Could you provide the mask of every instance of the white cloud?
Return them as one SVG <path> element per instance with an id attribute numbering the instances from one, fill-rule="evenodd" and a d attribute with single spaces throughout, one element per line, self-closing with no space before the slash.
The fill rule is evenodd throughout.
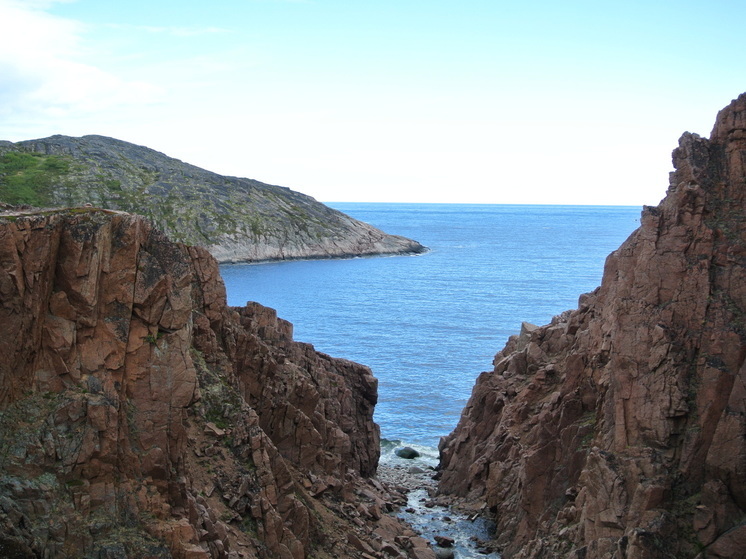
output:
<path id="1" fill-rule="evenodd" d="M 53 56 L 68 56 L 77 50 L 78 36 L 84 27 L 78 22 L 53 16 L 45 12 L 43 8 L 47 8 L 54 2 L 33 0 L 22 2 L 14 0 L 0 0 L 0 45 L 2 58 L 15 59 L 23 62 L 31 59 Z"/>
<path id="2" fill-rule="evenodd" d="M 83 46 L 86 27 L 80 22 L 51 15 L 45 11 L 53 2 L 45 0 L 35 0 L 20 2 L 13 0 L 0 0 L 0 70 L 2 77 L 0 81 L 0 113 L 6 121 L 11 119 L 17 122 L 25 118 L 32 120 L 45 117 L 86 115 L 104 109 L 155 102 L 161 98 L 163 90 L 151 84 L 129 80 L 85 62 L 83 58 Z"/>
<path id="3" fill-rule="evenodd" d="M 217 34 L 232 33 L 232 30 L 214 26 L 201 27 L 195 26 L 190 26 L 186 27 L 182 26 L 137 26 L 117 24 L 108 24 L 106 28 L 121 30 L 140 31 L 155 34 L 164 34 L 179 37 L 194 37 L 212 34 Z"/>
<path id="4" fill-rule="evenodd" d="M 150 104 L 158 100 L 162 92 L 158 87 L 144 82 L 123 80 L 112 74 L 92 66 L 71 61 L 57 59 L 46 68 L 43 82 L 30 94 L 27 102 L 27 110 L 38 109 L 51 114 L 89 114 L 126 105 Z"/>
<path id="5" fill-rule="evenodd" d="M 256 3 L 269 3 L 290 4 L 313 4 L 317 3 L 313 0 L 250 0 Z"/>

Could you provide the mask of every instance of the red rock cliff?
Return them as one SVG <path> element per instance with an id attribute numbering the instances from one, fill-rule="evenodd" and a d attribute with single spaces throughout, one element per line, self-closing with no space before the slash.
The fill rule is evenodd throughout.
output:
<path id="1" fill-rule="evenodd" d="M 315 352 L 312 346 L 292 341 L 292 325 L 276 317 L 274 311 L 253 303 L 239 309 L 226 307 L 225 292 L 215 260 L 203 249 L 170 243 L 138 216 L 89 209 L 27 214 L 0 213 L 0 557 L 175 557 L 179 558 L 349 556 L 388 545 L 394 553 L 402 549 L 380 540 L 402 533 L 393 520 L 382 529 L 380 484 L 363 479 L 374 474 L 379 454 L 379 431 L 372 419 L 378 384 L 367 367 Z"/>
<path id="2" fill-rule="evenodd" d="M 746 558 L 746 251 L 746 93 L 720 112 L 709 140 L 686 132 L 673 154 L 674 167 L 668 193 L 659 206 L 644 208 L 640 228 L 607 259 L 602 284 L 595 292 L 580 297 L 579 308 L 554 319 L 550 324 L 512 338 L 496 357 L 493 371 L 481 374 L 455 431 L 441 442 L 443 472 L 440 490 L 491 508 L 497 521 L 496 538 L 507 558 Z"/>

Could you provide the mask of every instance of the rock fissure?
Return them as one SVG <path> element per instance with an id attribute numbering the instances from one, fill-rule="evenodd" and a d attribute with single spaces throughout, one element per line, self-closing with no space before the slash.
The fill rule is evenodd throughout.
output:
<path id="1" fill-rule="evenodd" d="M 438 494 L 432 481 L 378 469 L 380 434 L 372 419 L 378 385 L 368 367 L 328 356 L 292 339 L 292 326 L 258 303 L 228 308 L 216 262 L 205 249 L 171 243 L 141 217 L 90 207 L 0 213 L 0 458 L 0 554 L 29 557 L 313 558 L 350 557 L 431 559 L 456 542 L 438 534 L 435 548 L 390 514 L 403 505 L 411 522 L 448 503 L 472 519 L 494 517 L 494 540 L 483 551 L 500 549 L 506 559 L 561 557 L 573 559 L 739 558 L 746 547 L 746 207 L 746 93 L 720 112 L 709 140 L 686 132 L 679 141 L 667 195 L 657 208 L 644 207 L 639 229 L 607 259 L 602 286 L 544 327 L 526 326 L 495 356 L 493 371 L 481 374 L 456 430 L 442 441 Z M 290 190 L 285 197 L 256 181 L 218 177 L 188 166 L 165 165 L 163 155 L 103 137 L 55 138 L 1 147 L 80 157 L 106 178 L 108 191 L 98 187 L 90 192 L 94 202 L 131 202 L 136 193 L 161 194 L 165 230 L 196 220 L 199 240 L 220 227 L 251 232 L 251 244 L 262 236 L 283 259 L 310 256 L 295 250 L 297 238 L 321 239 L 321 256 L 360 254 L 387 237 L 364 224 L 351 241 L 316 228 L 325 219 Z M 252 214 L 247 222 L 178 205 L 179 199 L 212 199 L 219 210 L 235 208 L 234 190 L 283 215 L 287 228 Z M 245 242 L 223 230 L 219 258 L 263 259 L 271 252 L 243 253 Z M 417 503 L 404 497 L 412 482 L 423 496 Z M 185 177 L 200 177 L 205 183 L 178 190 Z M 62 181 L 59 194 L 76 197 L 72 183 Z M 113 144 L 129 155 L 105 158 Z M 75 170 L 82 185 L 89 179 L 82 167 Z"/>

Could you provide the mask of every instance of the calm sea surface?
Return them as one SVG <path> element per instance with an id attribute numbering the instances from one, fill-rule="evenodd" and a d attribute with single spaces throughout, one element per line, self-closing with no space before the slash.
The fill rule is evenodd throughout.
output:
<path id="1" fill-rule="evenodd" d="M 230 304 L 240 306 L 252 300 L 277 309 L 279 316 L 294 323 L 294 339 L 311 343 L 321 352 L 367 364 L 379 379 L 379 400 L 375 416 L 384 438 L 425 447 L 436 447 L 439 439 L 454 428 L 479 372 L 491 370 L 494 354 L 502 348 L 509 336 L 518 333 L 522 320 L 542 325 L 564 310 L 576 308 L 578 296 L 600 285 L 605 258 L 639 225 L 640 207 L 334 203 L 329 205 L 387 232 L 413 238 L 430 248 L 430 252 L 417 256 L 382 257 L 221 266 Z"/>

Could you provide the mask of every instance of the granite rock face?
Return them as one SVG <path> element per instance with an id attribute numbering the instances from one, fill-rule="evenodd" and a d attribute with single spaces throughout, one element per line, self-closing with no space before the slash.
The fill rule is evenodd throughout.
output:
<path id="1" fill-rule="evenodd" d="M 372 419 L 378 383 L 367 367 L 315 352 L 312 346 L 292 341 L 292 326 L 269 309 L 253 303 L 243 308 L 227 307 L 216 260 L 203 248 L 171 243 L 145 219 L 125 213 L 83 208 L 26 215 L 14 211 L 0 214 L 0 557 L 69 557 L 284 558 L 357 556 L 359 549 L 380 550 L 384 545 L 402 555 L 417 539 L 382 511 L 389 505 L 384 488 L 369 478 L 375 471 L 379 455 L 379 431 Z"/>
<path id="2" fill-rule="evenodd" d="M 145 216 L 173 240 L 206 247 L 219 262 L 234 262 L 343 257 L 385 254 L 415 254 L 427 249 L 415 241 L 387 233 L 318 202 L 311 197 L 284 187 L 269 185 L 252 179 L 222 176 L 172 158 L 154 150 L 112 138 L 94 135 L 75 137 L 57 135 L 52 137 L 13 143 L 0 141 L 0 157 L 11 152 L 16 155 L 33 154 L 31 168 L 12 171 L 29 174 L 27 203 L 43 207 L 72 207 L 90 204 L 96 207 L 125 211 Z M 3 199 L 3 177 L 0 171 L 0 202 L 19 203 L 16 199 Z M 25 187 L 5 185 L 12 193 Z"/>
<path id="3" fill-rule="evenodd" d="M 455 431 L 441 441 L 442 477 L 439 491 L 462 497 L 469 504 L 491 510 L 497 522 L 496 537 L 507 558 L 567 557 L 580 559 L 741 558 L 746 554 L 746 247 L 746 93 L 720 112 L 709 140 L 685 132 L 673 154 L 674 167 L 667 195 L 660 205 L 643 209 L 640 228 L 607 259 L 602 284 L 595 292 L 580 297 L 579 308 L 555 318 L 552 323 L 512 337 L 494 361 L 494 371 L 481 374 Z"/>

